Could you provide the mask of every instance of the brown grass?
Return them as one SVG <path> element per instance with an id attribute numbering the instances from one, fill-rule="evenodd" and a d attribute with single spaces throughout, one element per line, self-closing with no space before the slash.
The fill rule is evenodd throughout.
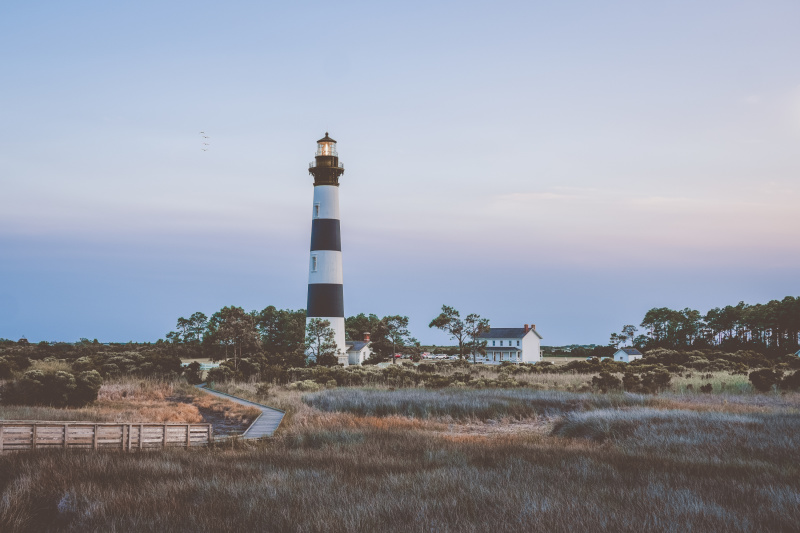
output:
<path id="1" fill-rule="evenodd" d="M 0 456 L 0 531 L 334 531 L 547 532 L 574 531 L 796 531 L 800 516 L 800 395 L 669 394 L 653 397 L 640 406 L 610 405 L 602 398 L 577 404 L 565 393 L 565 404 L 583 407 L 549 418 L 479 420 L 414 419 L 394 415 L 377 417 L 341 412 L 322 412 L 302 402 L 303 393 L 276 387 L 265 403 L 288 411 L 278 437 L 252 445 L 242 442 L 188 452 L 175 450 L 134 453 L 28 452 Z M 178 387 L 170 392 L 155 385 L 143 389 L 108 389 L 106 401 L 150 401 L 203 393 Z M 255 386 L 234 384 L 249 394 L 255 394 Z"/>

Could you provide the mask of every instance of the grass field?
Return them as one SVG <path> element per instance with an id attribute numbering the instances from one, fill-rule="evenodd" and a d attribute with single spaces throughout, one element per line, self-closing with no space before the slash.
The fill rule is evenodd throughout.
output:
<path id="1" fill-rule="evenodd" d="M 224 389 L 288 411 L 277 437 L 254 445 L 236 440 L 208 449 L 132 453 L 32 452 L 0 455 L 0 531 L 391 531 L 797 531 L 800 514 L 800 394 L 730 393 L 700 394 L 681 388 L 656 396 L 595 394 L 518 388 L 514 390 L 335 388 L 309 393 L 274 385 L 267 395 L 253 383 L 224 384 Z M 168 399 L 183 385 L 172 384 L 172 390 L 121 382 L 105 389 L 97 412 L 106 416 L 113 406 L 158 400 L 158 390 Z"/>

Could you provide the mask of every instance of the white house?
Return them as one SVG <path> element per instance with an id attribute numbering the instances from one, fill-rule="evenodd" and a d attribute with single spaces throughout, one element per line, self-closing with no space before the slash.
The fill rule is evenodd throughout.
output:
<path id="1" fill-rule="evenodd" d="M 364 341 L 353 341 L 347 340 L 345 342 L 347 353 L 347 364 L 352 365 L 361 365 L 372 353 L 370 337 L 370 333 L 364 333 Z"/>
<path id="2" fill-rule="evenodd" d="M 614 361 L 629 363 L 637 359 L 641 359 L 644 355 L 636 349 L 631 347 L 632 348 L 622 348 L 615 352 L 613 356 Z"/>
<path id="3" fill-rule="evenodd" d="M 480 340 L 486 340 L 486 358 L 491 362 L 511 361 L 517 363 L 534 363 L 541 360 L 541 354 L 540 341 L 543 337 L 537 332 L 534 325 L 525 324 L 523 328 L 492 328 L 480 336 Z"/>

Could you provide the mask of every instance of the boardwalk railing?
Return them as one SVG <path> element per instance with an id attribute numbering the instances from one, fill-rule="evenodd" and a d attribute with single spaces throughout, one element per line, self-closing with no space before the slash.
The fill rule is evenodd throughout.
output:
<path id="1" fill-rule="evenodd" d="M 155 449 L 169 447 L 183 447 L 204 446 L 213 441 L 213 432 L 211 424 L 151 423 L 103 423 L 24 421 L 8 421 L 0 420 L 0 452 L 18 450 L 43 449 L 116 449 L 120 450 Z"/>

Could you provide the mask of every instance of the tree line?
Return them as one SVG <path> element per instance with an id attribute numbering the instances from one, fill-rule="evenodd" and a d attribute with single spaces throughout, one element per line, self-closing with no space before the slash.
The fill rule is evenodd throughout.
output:
<path id="1" fill-rule="evenodd" d="M 642 335 L 634 325 L 625 325 L 620 333 L 612 333 L 609 344 L 614 347 L 630 344 L 641 349 L 666 348 L 674 349 L 697 348 L 717 348 L 727 350 L 751 349 L 767 353 L 784 353 L 796 351 L 800 345 L 800 297 L 787 296 L 781 300 L 772 300 L 765 304 L 750 305 L 743 302 L 711 309 L 704 314 L 694 309 L 673 310 L 665 307 L 649 309 L 639 325 L 645 330 Z"/>

